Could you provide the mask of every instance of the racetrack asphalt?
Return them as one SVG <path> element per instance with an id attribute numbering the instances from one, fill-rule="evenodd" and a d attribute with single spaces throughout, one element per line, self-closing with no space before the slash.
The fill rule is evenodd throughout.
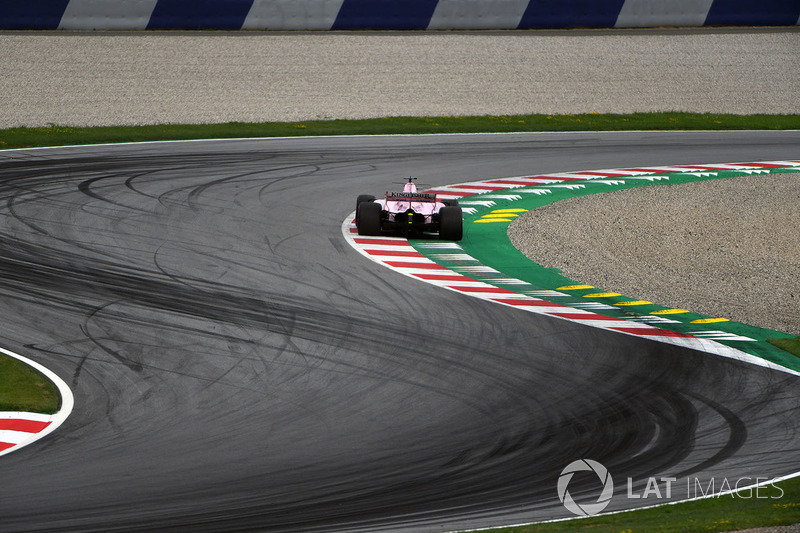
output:
<path id="1" fill-rule="evenodd" d="M 75 412 L 55 434 L 0 460 L 0 503 L 3 531 L 80 531 L 166 529 L 178 531 L 451 530 L 570 516 L 557 498 L 556 482 L 563 467 L 587 456 L 603 463 L 619 483 L 609 510 L 626 507 L 624 478 L 778 476 L 796 471 L 800 456 L 795 438 L 800 382 L 792 376 L 693 351 L 516 311 L 416 282 L 364 259 L 342 241 L 339 227 L 360 193 L 379 194 L 409 174 L 433 186 L 485 178 L 600 168 L 796 158 L 795 132 L 655 132 L 248 140 L 2 151 L 4 201 L 0 262 L 0 298 L 5 310 L 0 329 L 1 345 L 45 364 L 70 384 L 75 394 Z M 574 496 L 594 492 L 593 480 L 576 478 L 569 487 Z"/>

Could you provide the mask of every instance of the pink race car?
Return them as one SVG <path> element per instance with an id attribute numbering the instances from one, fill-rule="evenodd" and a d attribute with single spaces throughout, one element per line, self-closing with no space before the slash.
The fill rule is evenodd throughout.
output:
<path id="1" fill-rule="evenodd" d="M 462 239 L 463 230 L 462 211 L 456 200 L 438 200 L 435 194 L 417 192 L 416 186 L 413 182 L 416 178 L 408 177 L 402 192 L 387 192 L 385 199 L 378 200 L 372 195 L 359 195 L 357 199 L 356 216 L 356 224 L 359 235 L 370 236 L 380 235 L 384 232 L 394 232 L 406 235 L 418 235 L 424 233 L 438 233 L 440 239 L 457 241 Z"/>

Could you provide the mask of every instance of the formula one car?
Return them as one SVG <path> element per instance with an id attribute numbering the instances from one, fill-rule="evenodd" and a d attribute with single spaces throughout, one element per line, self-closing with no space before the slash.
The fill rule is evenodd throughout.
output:
<path id="1" fill-rule="evenodd" d="M 357 199 L 356 212 L 356 224 L 359 235 L 370 236 L 380 235 L 384 232 L 393 232 L 408 235 L 419 235 L 423 233 L 438 233 L 440 239 L 457 241 L 461 239 L 463 231 L 462 211 L 457 200 L 439 200 L 434 193 L 420 193 L 413 182 L 416 178 L 408 177 L 402 192 L 387 192 L 385 199 L 376 200 L 372 195 L 359 195 Z"/>

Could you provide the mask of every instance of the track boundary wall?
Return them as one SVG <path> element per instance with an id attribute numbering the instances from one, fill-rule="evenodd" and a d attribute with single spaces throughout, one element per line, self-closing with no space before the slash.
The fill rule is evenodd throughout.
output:
<path id="1" fill-rule="evenodd" d="M 569 28 L 687 27 L 707 26 L 792 26 L 800 24 L 800 2 L 795 0 L 441 0 L 84 0 L 0 0 L 0 30 L 363 30 L 463 30 Z"/>

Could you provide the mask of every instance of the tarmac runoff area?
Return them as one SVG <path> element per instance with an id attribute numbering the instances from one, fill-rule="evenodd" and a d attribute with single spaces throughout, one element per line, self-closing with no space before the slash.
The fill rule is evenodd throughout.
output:
<path id="1" fill-rule="evenodd" d="M 793 334 L 800 334 L 800 173 L 719 179 L 679 185 L 657 185 L 563 200 L 529 212 L 515 220 L 509 227 L 509 236 L 514 245 L 529 258 L 545 267 L 558 268 L 569 278 L 634 298 Z"/>
<path id="2" fill-rule="evenodd" d="M 409 115 L 616 112 L 677 110 L 740 113 L 799 113 L 800 32 L 763 33 L 698 31 L 676 39 L 669 31 L 649 40 L 633 32 L 575 34 L 579 39 L 503 36 L 495 41 L 488 34 L 464 47 L 464 36 L 455 36 L 453 48 L 446 52 L 437 36 L 387 36 L 388 49 L 373 35 L 347 35 L 341 40 L 350 47 L 351 62 L 336 49 L 318 49 L 329 36 L 297 36 L 293 39 L 256 35 L 186 35 L 0 34 L 0 69 L 14 74 L 0 80 L 0 128 L 19 126 L 190 123 Z M 800 327 L 797 311 L 800 243 L 800 175 L 783 175 L 715 180 L 669 188 L 656 186 L 561 201 L 521 217 L 509 228 L 514 244 L 539 263 L 563 269 L 568 276 L 638 298 L 798 334 Z M 797 525 L 761 531 L 798 531 Z M 355 63 L 353 75 L 347 74 L 348 63 Z M 563 170 L 572 170 L 566 157 Z"/>
<path id="3" fill-rule="evenodd" d="M 128 33 L 0 32 L 0 70 L 14 74 L 0 80 L 0 128 L 54 124 L 76 126 L 276 121 L 418 115 L 427 116 L 535 113 L 678 111 L 725 113 L 800 113 L 800 27 L 772 29 L 716 29 L 395 33 L 391 32 L 253 33 L 132 32 Z M 513 243 L 536 262 L 562 269 L 567 276 L 633 297 L 800 335 L 798 312 L 800 178 L 784 175 L 701 182 L 669 189 L 655 186 L 559 202 L 522 218 L 509 229 Z M 567 154 L 563 169 L 570 170 Z"/>

